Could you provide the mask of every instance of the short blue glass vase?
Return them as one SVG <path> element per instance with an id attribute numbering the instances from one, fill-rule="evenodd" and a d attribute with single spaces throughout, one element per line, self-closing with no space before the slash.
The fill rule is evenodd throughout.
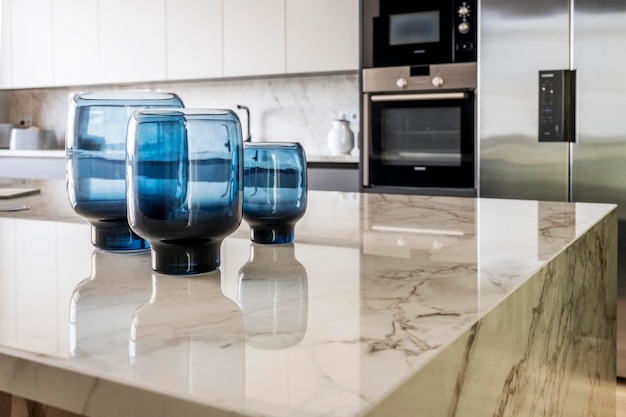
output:
<path id="1" fill-rule="evenodd" d="M 153 270 L 161 273 L 178 275 L 203 273 L 218 269 L 220 264 L 220 249 L 223 239 L 237 229 L 242 220 L 243 198 L 242 166 L 243 148 L 240 122 L 236 114 L 229 110 L 205 109 L 153 109 L 136 111 L 130 119 L 126 154 L 128 221 L 133 231 L 147 240 L 151 248 Z"/>
<path id="2" fill-rule="evenodd" d="M 244 198 L 243 217 L 250 227 L 250 235 L 251 241 L 261 244 L 282 244 L 294 242 L 294 232 L 296 223 L 305 214 L 307 202 L 307 189 L 306 158 L 304 150 L 299 143 L 281 142 L 250 142 L 244 144 Z"/>
<path id="3" fill-rule="evenodd" d="M 132 231 L 127 222 L 125 180 L 125 154 L 128 122 L 132 113 L 139 108 L 183 107 L 183 103 L 179 97 L 170 93 L 131 91 L 101 91 L 77 93 L 71 97 L 68 110 L 66 146 L 66 170 L 67 190 L 70 203 L 77 214 L 87 219 L 92 224 L 91 237 L 93 245 L 98 248 L 108 250 L 138 250 L 148 248 L 148 243 Z"/>

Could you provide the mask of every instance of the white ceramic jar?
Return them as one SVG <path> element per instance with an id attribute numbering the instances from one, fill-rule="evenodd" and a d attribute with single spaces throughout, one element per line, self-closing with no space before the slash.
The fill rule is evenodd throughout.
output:
<path id="1" fill-rule="evenodd" d="M 350 153 L 354 146 L 354 134 L 350 128 L 348 120 L 341 119 L 337 119 L 332 121 L 332 127 L 328 134 L 328 147 L 332 155 L 341 155 Z"/>

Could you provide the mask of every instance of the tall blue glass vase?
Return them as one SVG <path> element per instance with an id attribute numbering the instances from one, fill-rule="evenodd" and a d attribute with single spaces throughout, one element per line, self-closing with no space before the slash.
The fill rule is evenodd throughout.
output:
<path id="1" fill-rule="evenodd" d="M 244 220 L 250 225 L 251 240 L 256 243 L 263 244 L 282 244 L 294 242 L 295 223 L 305 214 L 307 202 L 307 190 L 306 159 L 304 150 L 299 143 L 277 142 L 251 142 L 244 145 Z"/>
<path id="2" fill-rule="evenodd" d="M 240 122 L 235 113 L 229 110 L 195 109 L 141 110 L 134 113 L 129 124 L 127 148 L 127 184 L 128 220 L 133 231 L 149 241 L 152 253 L 152 266 L 155 271 L 170 274 L 196 274 L 216 270 L 220 264 L 220 248 L 223 239 L 236 230 L 242 219 L 243 194 L 242 167 L 243 148 Z"/>
<path id="3" fill-rule="evenodd" d="M 148 247 L 147 241 L 132 232 L 127 222 L 125 182 L 125 148 L 129 118 L 134 111 L 140 108 L 175 107 L 183 107 L 183 103 L 177 95 L 169 93 L 129 91 L 101 91 L 97 92 L 76 93 L 71 98 L 68 110 L 66 148 L 66 168 L 67 190 L 70 203 L 77 214 L 87 219 L 93 225 L 91 234 L 93 246 L 108 250 L 131 250 L 144 249 Z"/>

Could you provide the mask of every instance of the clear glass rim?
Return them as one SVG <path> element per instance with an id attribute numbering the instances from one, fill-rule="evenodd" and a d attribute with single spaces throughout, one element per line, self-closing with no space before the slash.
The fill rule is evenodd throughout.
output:
<path id="1" fill-rule="evenodd" d="M 135 116 L 170 116 L 168 115 L 177 116 L 208 116 L 231 115 L 236 115 L 233 111 L 228 109 L 208 108 L 178 108 L 174 107 L 170 108 L 163 107 L 159 108 L 138 109 L 134 113 Z"/>
<path id="2" fill-rule="evenodd" d="M 76 92 L 74 96 L 74 101 L 81 100 L 97 101 L 112 100 L 155 100 L 173 99 L 179 97 L 174 93 L 144 90 L 104 90 L 100 91 Z"/>
<path id="3" fill-rule="evenodd" d="M 262 148 L 275 149 L 279 148 L 288 149 L 303 149 L 303 148 L 300 142 L 294 141 L 259 141 L 257 142 L 244 142 L 244 148 L 253 148 L 264 149 Z"/>

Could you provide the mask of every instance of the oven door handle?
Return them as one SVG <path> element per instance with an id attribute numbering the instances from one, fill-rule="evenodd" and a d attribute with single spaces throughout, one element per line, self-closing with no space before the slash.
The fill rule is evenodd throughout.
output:
<path id="1" fill-rule="evenodd" d="M 380 95 L 374 95 L 370 96 L 371 102 L 380 102 L 403 101 L 435 100 L 454 99 L 466 99 L 466 94 L 462 92 L 450 92 L 448 93 L 435 93 L 413 94 L 402 94 Z"/>

